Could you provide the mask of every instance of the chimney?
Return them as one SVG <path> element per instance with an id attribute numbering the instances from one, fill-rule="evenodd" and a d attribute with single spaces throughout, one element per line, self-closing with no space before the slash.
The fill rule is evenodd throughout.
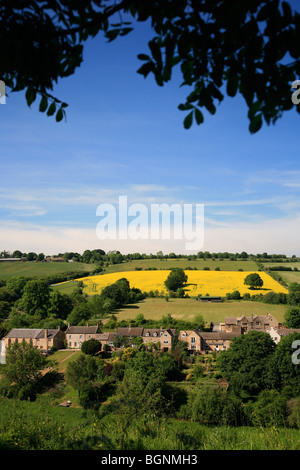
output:
<path id="1" fill-rule="evenodd" d="M 44 329 L 44 338 L 47 339 L 47 329 Z"/>

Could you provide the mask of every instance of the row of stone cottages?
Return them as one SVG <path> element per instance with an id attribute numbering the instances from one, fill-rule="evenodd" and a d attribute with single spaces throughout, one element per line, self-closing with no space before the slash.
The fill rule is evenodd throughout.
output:
<path id="1" fill-rule="evenodd" d="M 68 326 L 66 333 L 59 329 L 22 329 L 16 328 L 11 330 L 2 340 L 2 351 L 11 344 L 17 342 L 26 341 L 44 352 L 51 350 L 51 348 L 62 349 L 66 347 L 73 349 L 80 349 L 83 342 L 93 338 L 101 342 L 102 348 L 106 344 L 109 348 L 114 349 L 114 341 L 116 337 L 124 337 L 128 339 L 127 343 L 133 347 L 135 343 L 135 338 L 140 337 L 145 345 L 155 344 L 159 343 L 159 346 L 162 351 L 167 351 L 171 350 L 176 333 L 175 329 L 164 329 L 162 328 L 154 329 L 139 327 L 118 328 L 115 332 L 109 332 L 101 333 L 99 325 L 91 326 Z M 211 332 L 202 332 L 198 330 L 180 330 L 178 338 L 181 341 L 187 341 L 187 346 L 189 351 L 203 354 L 208 352 L 225 350 L 228 349 L 233 338 L 252 330 L 262 331 L 270 334 L 275 343 L 279 342 L 282 336 L 296 332 L 300 333 L 300 329 L 290 329 L 284 328 L 275 318 L 268 314 L 264 316 L 260 315 L 256 315 L 249 317 L 243 315 L 239 317 L 226 317 L 224 323 L 219 323 L 211 324 Z"/>

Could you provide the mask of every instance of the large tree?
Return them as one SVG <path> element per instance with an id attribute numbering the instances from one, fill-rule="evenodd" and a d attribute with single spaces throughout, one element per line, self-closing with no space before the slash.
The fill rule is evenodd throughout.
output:
<path id="1" fill-rule="evenodd" d="M 253 289 L 255 288 L 259 288 L 263 286 L 263 281 L 258 273 L 252 273 L 248 275 L 247 275 L 244 280 L 244 284 L 249 286 L 249 287 Z"/>
<path id="2" fill-rule="evenodd" d="M 50 306 L 50 289 L 48 285 L 45 281 L 41 280 L 32 280 L 27 282 L 23 290 L 23 294 L 18 304 L 19 307 L 24 310 L 27 314 L 32 315 L 39 315 L 43 318 L 46 318 L 48 314 L 48 310 Z"/>
<path id="3" fill-rule="evenodd" d="M 181 288 L 185 285 L 188 279 L 188 278 L 183 269 L 181 268 L 173 268 L 169 274 L 165 282 L 164 283 L 168 290 L 171 291 L 176 291 Z"/>
<path id="4" fill-rule="evenodd" d="M 31 345 L 23 341 L 22 343 L 15 343 L 9 346 L 6 350 L 6 363 L 2 370 L 1 368 L 2 383 L 1 385 L 2 391 L 8 395 L 25 399 L 33 396 L 34 390 L 41 377 L 41 370 L 46 366 L 46 359 L 41 354 L 39 350 Z"/>
<path id="5" fill-rule="evenodd" d="M 275 348 L 275 344 L 269 334 L 253 330 L 246 334 L 235 337 L 232 341 L 229 349 L 221 352 L 218 358 L 218 364 L 222 375 L 228 378 L 231 387 L 238 396 L 243 391 L 250 393 L 258 393 L 266 387 L 268 382 L 267 375 L 269 368 L 269 363 Z"/>
<path id="6" fill-rule="evenodd" d="M 299 50 L 298 43 L 300 22 L 298 13 L 293 11 L 288 1 L 276 0 L 124 0 L 88 0 L 81 2 L 70 0 L 35 0 L 10 2 L 0 0 L 0 36 L 2 47 L 0 77 L 12 91 L 26 90 L 26 99 L 29 107 L 39 95 L 40 101 L 39 110 L 55 116 L 57 121 L 63 120 L 66 104 L 52 94 L 53 86 L 59 79 L 73 74 L 83 61 L 83 48 L 85 41 L 101 32 L 110 41 L 127 34 L 134 29 L 135 21 L 151 23 L 153 35 L 148 44 L 149 50 L 137 56 L 143 63 L 138 72 L 145 77 L 152 73 L 159 87 L 171 80 L 173 68 L 179 66 L 182 77 L 182 84 L 188 87 L 186 101 L 178 106 L 180 110 L 187 112 L 184 122 L 184 127 L 189 128 L 194 120 L 200 125 L 205 119 L 201 110 L 205 109 L 213 115 L 216 111 L 216 104 L 221 102 L 226 94 L 231 97 L 241 93 L 248 107 L 249 127 L 252 134 L 260 129 L 264 120 L 267 124 L 274 123 L 284 112 L 293 108 L 300 113 L 300 107 L 293 105 L 291 85 L 300 74 Z"/>

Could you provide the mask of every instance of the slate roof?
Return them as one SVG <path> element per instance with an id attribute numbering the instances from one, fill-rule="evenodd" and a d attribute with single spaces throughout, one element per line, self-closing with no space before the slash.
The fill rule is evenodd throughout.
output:
<path id="1" fill-rule="evenodd" d="M 18 328 L 13 328 L 6 336 L 6 338 L 35 339 L 39 339 L 44 338 L 45 332 L 45 330 L 47 330 L 47 338 L 51 338 L 55 336 L 58 333 L 59 329 L 32 329 Z"/>
<path id="2" fill-rule="evenodd" d="M 99 332 L 99 326 L 97 325 L 93 325 L 95 326 L 71 326 L 67 328 L 66 334 L 95 334 Z"/>
<path id="3" fill-rule="evenodd" d="M 222 339 L 227 340 L 225 339 L 230 339 L 234 337 L 240 336 L 240 333 L 238 332 L 200 332 L 199 335 L 200 336 L 205 340 Z"/>
<path id="4" fill-rule="evenodd" d="M 38 337 L 38 335 L 42 333 L 43 331 L 43 329 L 29 329 L 15 328 L 11 330 L 10 331 L 6 336 L 6 338 L 30 338 L 34 339 Z"/>
<path id="5" fill-rule="evenodd" d="M 143 332 L 143 328 L 141 327 L 118 327 L 117 330 L 116 334 L 119 336 L 142 336 Z"/>

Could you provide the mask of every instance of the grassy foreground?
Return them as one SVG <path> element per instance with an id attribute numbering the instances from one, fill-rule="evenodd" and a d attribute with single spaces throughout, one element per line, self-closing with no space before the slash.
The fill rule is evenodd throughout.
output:
<path id="1" fill-rule="evenodd" d="M 132 422 L 125 432 L 123 427 L 122 418 L 108 415 L 100 421 L 98 414 L 88 410 L 72 408 L 65 408 L 39 402 L 21 402 L 0 398 L 0 448 L 6 448 L 22 450 L 52 450 L 59 449 L 63 450 L 76 449 L 101 450 L 217 450 L 300 450 L 299 430 L 273 427 L 269 428 L 217 426 L 209 426 L 194 422 L 182 421 L 173 419 L 149 420 L 146 425 L 142 421 Z"/>

